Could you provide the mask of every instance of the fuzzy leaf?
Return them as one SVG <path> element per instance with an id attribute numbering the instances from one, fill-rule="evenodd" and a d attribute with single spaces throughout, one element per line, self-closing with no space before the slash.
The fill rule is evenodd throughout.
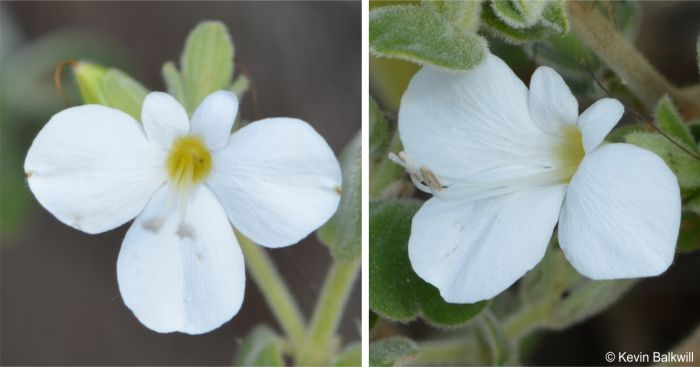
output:
<path id="1" fill-rule="evenodd" d="M 690 132 L 689 128 L 685 125 L 672 101 L 668 96 L 662 97 L 657 106 L 655 113 L 655 117 L 660 129 L 667 135 L 692 148 L 695 144 L 693 137 Z"/>
<path id="2" fill-rule="evenodd" d="M 568 30 L 568 23 L 564 8 L 560 1 L 551 1 L 545 6 L 538 21 L 526 27 L 522 22 L 521 27 L 517 28 L 503 20 L 503 18 L 496 13 L 495 7 L 499 7 L 502 12 L 505 5 L 491 5 L 485 2 L 482 8 L 481 18 L 485 25 L 497 36 L 503 39 L 508 43 L 517 44 L 539 40 L 555 35 L 564 35 Z M 513 7 L 513 12 L 518 12 Z M 516 21 L 511 18 L 511 23 Z"/>
<path id="3" fill-rule="evenodd" d="M 238 366 L 285 366 L 282 351 L 282 344 L 283 340 L 279 336 L 266 326 L 258 326 L 247 336 L 239 350 L 234 364 Z"/>
<path id="4" fill-rule="evenodd" d="M 421 5 L 428 7 L 432 7 L 434 11 L 438 12 L 441 17 L 444 21 L 452 24 L 466 31 L 475 32 L 479 29 L 479 17 L 481 9 L 481 0 L 464 1 L 444 0 L 423 0 Z"/>
<path id="5" fill-rule="evenodd" d="M 401 366 L 402 362 L 414 356 L 418 351 L 417 345 L 409 339 L 401 336 L 396 336 L 370 343 L 369 350 L 369 364 L 373 367 L 384 367 Z"/>
<path id="6" fill-rule="evenodd" d="M 349 345 L 342 350 L 337 356 L 334 360 L 331 365 L 333 367 L 358 367 L 362 365 L 362 348 L 360 342 L 356 342 Z"/>
<path id="7" fill-rule="evenodd" d="M 383 159 L 386 154 L 386 150 L 392 137 L 392 132 L 390 127 L 384 116 L 383 112 L 379 107 L 376 101 L 370 95 L 369 106 L 369 110 L 370 114 L 369 119 L 369 153 L 372 160 L 376 160 Z"/>
<path id="8" fill-rule="evenodd" d="M 560 0 L 554 0 L 547 3 L 547 6 L 543 9 L 540 23 L 552 30 L 554 34 L 562 35 L 568 32 L 569 27 L 565 8 L 563 2 Z"/>
<path id="9" fill-rule="evenodd" d="M 677 247 L 677 252 L 687 252 L 700 249 L 700 211 L 697 210 L 693 211 L 691 207 L 691 210 L 684 210 L 682 214 L 681 221 L 680 232 Z M 696 196 L 692 201 L 695 200 L 700 205 L 700 196 Z"/>
<path id="10" fill-rule="evenodd" d="M 337 211 L 326 224 L 319 229 L 317 233 L 322 242 L 329 246 L 334 257 L 339 260 L 349 261 L 359 258 L 361 254 L 361 224 L 362 168 L 361 143 L 361 135 L 359 131 L 340 156 L 343 178 L 341 199 Z"/>
<path id="11" fill-rule="evenodd" d="M 682 189 L 691 189 L 700 187 L 700 160 L 692 156 L 687 152 L 675 145 L 665 137 L 657 133 L 652 133 L 637 132 L 628 134 L 625 138 L 627 142 L 649 150 L 659 155 L 673 171 L 678 179 L 679 185 Z M 684 147 L 686 150 L 691 151 L 695 150 L 694 154 L 698 155 L 697 150 L 693 147 Z"/>
<path id="12" fill-rule="evenodd" d="M 374 202 L 370 205 L 370 249 L 369 272 L 370 284 L 369 288 L 370 306 L 373 311 L 386 318 L 403 322 L 419 317 L 436 326 L 457 326 L 465 323 L 474 317 L 486 306 L 487 302 L 481 302 L 473 304 L 452 304 L 444 301 L 436 288 L 421 279 L 413 270 L 410 263 L 407 250 L 412 218 L 422 203 L 414 200 L 390 200 L 392 201 Z"/>
<path id="13" fill-rule="evenodd" d="M 187 98 L 187 106 L 190 113 L 208 95 L 215 91 L 229 88 L 233 74 L 233 67 L 234 47 L 226 27 L 223 23 L 216 21 L 208 21 L 200 23 L 188 36 L 181 59 L 182 74 Z"/>
<path id="14" fill-rule="evenodd" d="M 149 91 L 135 80 L 128 75 L 117 69 L 111 68 L 105 74 L 101 80 L 101 93 L 104 99 L 104 104 L 111 107 L 121 110 L 129 114 L 140 122 L 141 116 L 141 110 L 143 102 Z"/>
<path id="15" fill-rule="evenodd" d="M 530 27 L 536 24 L 540 19 L 544 10 L 548 3 L 545 1 L 530 1 L 508 0 L 500 0 L 498 1 L 491 1 L 491 5 L 495 14 L 505 23 L 511 27 L 520 29 Z"/>
<path id="16" fill-rule="evenodd" d="M 169 61 L 164 64 L 162 68 L 162 75 L 164 79 L 167 91 L 171 95 L 179 101 L 183 106 L 187 105 L 186 95 L 184 83 L 182 76 L 175 66 L 174 63 Z"/>
<path id="17" fill-rule="evenodd" d="M 481 63 L 484 59 L 488 51 L 485 39 L 452 23 L 445 21 L 433 7 L 425 6 L 398 5 L 381 7 L 370 11 L 370 28 L 369 32 L 370 50 L 375 55 L 401 59 L 420 64 L 451 70 L 464 70 L 469 69 Z"/>

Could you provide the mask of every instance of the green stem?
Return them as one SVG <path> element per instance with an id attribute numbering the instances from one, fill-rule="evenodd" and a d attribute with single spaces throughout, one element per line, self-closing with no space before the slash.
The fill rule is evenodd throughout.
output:
<path id="1" fill-rule="evenodd" d="M 543 324 L 543 321 L 549 316 L 549 311 L 548 307 L 534 305 L 531 307 L 524 307 L 517 312 L 506 319 L 503 324 L 503 330 L 509 340 L 517 340 L 525 336 L 536 329 Z"/>
<path id="2" fill-rule="evenodd" d="M 305 325 L 304 319 L 297 305 L 272 261 L 263 248 L 255 244 L 250 240 L 241 234 L 237 233 L 238 240 L 245 257 L 245 263 L 251 276 L 262 293 L 273 314 L 288 337 L 293 346 L 296 342 L 302 339 L 304 335 Z"/>
<path id="3" fill-rule="evenodd" d="M 633 94 L 639 98 L 649 109 L 653 108 L 661 97 L 668 93 L 688 119 L 700 115 L 700 102 L 694 99 L 681 89 L 674 86 L 663 77 L 646 59 L 642 54 L 619 33 L 612 22 L 587 1 L 567 1 L 567 6 L 571 28 L 625 83 Z"/>
<path id="4" fill-rule="evenodd" d="M 332 350 L 336 341 L 334 337 L 348 297 L 356 279 L 360 264 L 359 260 L 349 262 L 339 261 L 334 262 L 325 281 L 321 294 L 316 303 L 312 320 L 301 347 L 298 352 L 296 363 L 301 366 L 326 365 L 333 351 Z"/>
<path id="5" fill-rule="evenodd" d="M 406 364 L 419 366 L 432 365 L 462 365 L 467 363 L 478 365 L 485 365 L 489 363 L 491 359 L 490 351 L 479 344 L 476 336 L 472 335 L 469 337 L 461 336 L 450 339 L 436 340 L 423 342 L 419 344 L 418 352 L 415 358 L 408 360 Z"/>

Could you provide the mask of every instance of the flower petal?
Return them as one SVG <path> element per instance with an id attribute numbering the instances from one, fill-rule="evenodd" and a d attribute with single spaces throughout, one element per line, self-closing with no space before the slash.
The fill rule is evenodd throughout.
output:
<path id="1" fill-rule="evenodd" d="M 164 153 L 149 143 L 140 124 L 127 114 L 115 109 L 97 105 L 86 105 L 66 109 L 54 115 L 38 134 L 28 152 L 24 166 L 30 188 L 40 203 L 60 221 L 79 230 L 89 233 L 99 233 L 119 226 L 136 216 L 144 207 L 156 189 L 167 180 L 163 167 Z"/>
<path id="2" fill-rule="evenodd" d="M 526 87 L 502 60 L 490 54 L 483 63 L 468 71 L 457 74 L 424 67 L 415 75 L 402 99 L 399 115 L 399 130 L 405 151 L 418 167 L 424 166 L 432 171 L 443 185 L 448 186 L 497 169 L 505 168 L 511 172 L 534 174 L 547 170 L 558 162 L 552 153 L 557 140 L 554 135 L 543 132 L 531 119 L 528 104 L 528 92 Z"/>
<path id="3" fill-rule="evenodd" d="M 582 133 L 583 147 L 588 154 L 595 149 L 604 139 L 613 128 L 619 121 L 624 113 L 624 106 L 618 100 L 610 98 L 604 98 L 597 101 L 584 111 L 578 118 L 578 126 Z"/>
<path id="4" fill-rule="evenodd" d="M 673 259 L 679 229 L 681 208 L 679 187 L 674 175 L 661 158 L 649 151 L 627 144 L 608 144 L 600 147 L 585 157 L 571 181 L 562 210 L 559 227 L 559 241 L 564 254 L 580 273 L 592 279 L 605 279 L 628 278 L 658 275 L 669 267 Z"/>
<path id="5" fill-rule="evenodd" d="M 225 91 L 217 91 L 206 97 L 198 107 L 193 114 L 191 124 L 191 132 L 202 136 L 210 150 L 216 150 L 224 146 L 229 138 L 231 131 L 238 109 L 238 100 L 235 94 Z"/>
<path id="6" fill-rule="evenodd" d="M 340 199 L 341 172 L 337 159 L 323 138 L 309 125 L 301 120 L 289 118 L 268 118 L 245 126 L 232 135 L 226 147 L 214 153 L 212 174 L 207 182 L 219 199 L 233 225 L 246 236 L 259 244 L 269 247 L 280 247 L 296 243 L 328 220 L 336 210 Z"/>
<path id="7" fill-rule="evenodd" d="M 474 201 L 443 200 L 436 198 L 429 199 L 413 218 L 409 248 L 409 256 L 414 270 L 420 277 L 437 287 L 445 301 L 453 303 L 471 303 L 492 298 L 506 289 L 538 263 L 544 255 L 558 217 L 565 191 L 564 185 L 545 187 Z"/>
<path id="8" fill-rule="evenodd" d="M 149 140 L 154 144 L 164 149 L 169 149 L 174 139 L 178 136 L 187 134 L 190 126 L 187 113 L 180 103 L 174 98 L 167 93 L 159 92 L 151 92 L 145 98 L 142 109 L 142 119 L 143 125 Z"/>
<path id="9" fill-rule="evenodd" d="M 533 74 L 531 78 L 529 93 L 529 105 L 532 118 L 543 130 L 555 134 L 559 132 L 561 125 L 570 124 L 572 125 L 576 123 L 578 116 L 578 103 L 563 79 L 558 73 L 549 67 L 544 66 L 538 68 Z"/>
<path id="10" fill-rule="evenodd" d="M 232 318 L 239 310 L 244 296 L 245 274 L 243 255 L 224 212 L 216 198 L 206 186 L 200 185 L 192 194 L 184 219 L 188 233 L 181 236 L 177 232 L 183 228 L 179 210 L 163 213 L 168 197 L 168 186 L 161 188 L 134 222 L 125 237 L 117 262 L 117 274 L 120 292 L 125 304 L 146 327 L 159 332 L 169 332 L 178 331 L 191 334 L 199 334 L 213 330 Z"/>

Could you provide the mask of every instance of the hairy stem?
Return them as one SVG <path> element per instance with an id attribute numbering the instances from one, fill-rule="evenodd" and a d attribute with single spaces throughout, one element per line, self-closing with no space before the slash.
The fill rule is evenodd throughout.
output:
<path id="1" fill-rule="evenodd" d="M 251 276 L 259 288 L 272 312 L 283 330 L 288 337 L 291 344 L 295 345 L 304 337 L 305 324 L 304 319 L 297 305 L 272 261 L 263 248 L 255 244 L 243 235 L 236 233 L 240 245 L 245 257 L 245 264 Z"/>
<path id="2" fill-rule="evenodd" d="M 509 340 L 518 340 L 532 332 L 544 323 L 543 321 L 549 316 L 549 308 L 535 305 L 530 307 L 525 307 L 507 318 L 504 322 L 503 325 L 504 332 Z"/>
<path id="3" fill-rule="evenodd" d="M 686 118 L 692 118 L 700 115 L 700 101 L 694 99 L 683 90 L 674 86 L 649 63 L 644 56 L 617 31 L 613 23 L 604 15 L 595 8 L 591 2 L 581 1 L 567 1 L 571 29 L 616 73 L 629 88 L 631 92 L 643 102 L 651 110 L 663 95 L 669 94 Z"/>
<path id="4" fill-rule="evenodd" d="M 325 281 L 321 294 L 317 301 L 311 323 L 297 354 L 296 364 L 300 366 L 326 365 L 337 343 L 335 334 L 348 297 L 356 279 L 360 264 L 359 260 L 349 262 L 341 261 L 334 262 Z"/>

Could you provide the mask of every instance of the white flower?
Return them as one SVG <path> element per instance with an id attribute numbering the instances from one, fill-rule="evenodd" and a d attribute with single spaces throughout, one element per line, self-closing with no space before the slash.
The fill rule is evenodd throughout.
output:
<path id="1" fill-rule="evenodd" d="M 190 119 L 181 105 L 167 93 L 153 92 L 146 97 L 142 110 L 142 124 L 119 110 L 97 105 L 87 105 L 66 109 L 53 116 L 36 137 L 27 155 L 25 166 L 30 188 L 40 203 L 63 223 L 90 234 L 103 232 L 119 226 L 136 217 L 124 239 L 117 263 L 118 283 L 123 300 L 145 326 L 159 332 L 177 331 L 194 334 L 210 331 L 233 317 L 239 310 L 244 295 L 245 275 L 243 256 L 229 222 L 245 236 L 266 247 L 281 247 L 296 243 L 325 222 L 337 210 L 341 174 L 338 162 L 326 142 L 305 121 L 289 118 L 270 118 L 251 123 L 231 135 L 231 129 L 239 106 L 234 94 L 219 90 L 205 98 Z"/>
<path id="2" fill-rule="evenodd" d="M 421 207 L 413 219 L 408 253 L 413 268 L 420 277 L 437 287 L 446 302 L 469 303 L 492 298 L 510 286 L 542 259 L 557 221 L 560 247 L 573 266 L 582 274 L 593 279 L 607 279 L 652 276 L 665 271 L 672 262 L 680 223 L 680 192 L 675 176 L 660 158 L 649 151 L 627 144 L 602 144 L 604 138 L 623 115 L 624 108 L 617 100 L 607 98 L 598 101 L 578 116 L 578 103 L 560 76 L 550 68 L 540 66 L 532 77 L 529 90 L 502 60 L 490 54 L 482 65 L 462 74 L 448 73 L 425 67 L 413 78 L 402 100 L 399 116 L 399 131 L 405 150 L 402 161 L 420 188 L 435 195 Z"/>

